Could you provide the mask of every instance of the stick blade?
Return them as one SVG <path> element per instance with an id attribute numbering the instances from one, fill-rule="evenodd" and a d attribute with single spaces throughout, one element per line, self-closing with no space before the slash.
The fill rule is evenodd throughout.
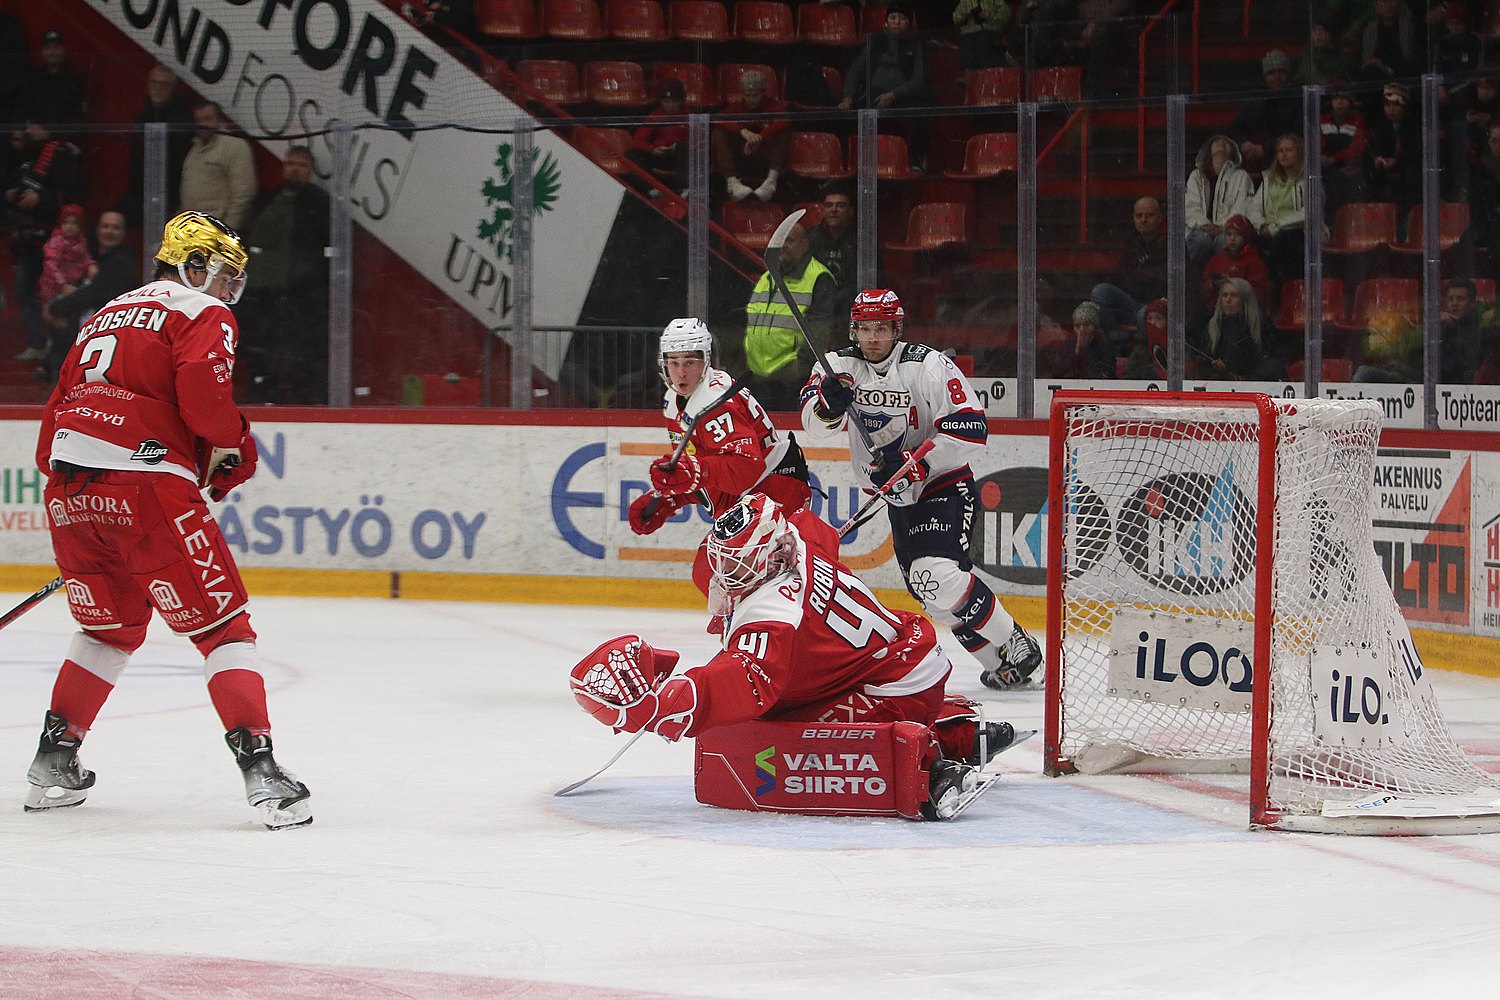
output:
<path id="1" fill-rule="evenodd" d="M 800 220 L 806 213 L 806 209 L 797 209 L 785 217 L 783 219 L 771 236 L 766 249 L 766 258 L 768 262 L 772 259 L 771 251 L 775 250 L 777 259 L 779 259 L 780 252 L 791 229 L 798 224 Z"/>

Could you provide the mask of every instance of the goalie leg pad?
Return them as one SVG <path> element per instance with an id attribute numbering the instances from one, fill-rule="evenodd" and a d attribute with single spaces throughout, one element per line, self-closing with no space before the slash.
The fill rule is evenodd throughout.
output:
<path id="1" fill-rule="evenodd" d="M 909 721 L 831 725 L 807 722 L 757 720 L 707 731 L 697 738 L 695 761 L 695 793 L 699 802 L 723 808 L 822 815 L 900 816 L 919 819 L 928 796 L 928 770 L 938 754 L 929 726 Z"/>

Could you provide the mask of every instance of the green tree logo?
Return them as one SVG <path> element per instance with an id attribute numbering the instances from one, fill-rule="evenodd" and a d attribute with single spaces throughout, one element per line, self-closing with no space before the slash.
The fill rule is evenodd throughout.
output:
<path id="1" fill-rule="evenodd" d="M 497 255 L 507 264 L 513 264 L 515 211 L 515 174 L 512 162 L 514 147 L 507 142 L 498 146 L 495 164 L 499 172 L 499 178 L 486 178 L 481 190 L 486 202 L 494 211 L 490 218 L 479 223 L 477 236 L 495 249 Z M 551 151 L 537 163 L 541 151 L 533 148 L 530 153 L 532 164 L 532 188 L 531 209 L 533 216 L 551 210 L 558 198 L 561 185 L 560 168 Z"/>

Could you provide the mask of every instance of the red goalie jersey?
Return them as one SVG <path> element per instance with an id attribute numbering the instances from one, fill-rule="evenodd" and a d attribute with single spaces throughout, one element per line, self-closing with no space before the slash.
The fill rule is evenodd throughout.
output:
<path id="1" fill-rule="evenodd" d="M 44 413 L 37 453 L 37 466 L 50 473 L 53 460 L 88 468 L 173 474 L 199 484 L 208 449 L 240 445 L 245 425 L 232 399 L 233 364 L 238 332 L 233 314 L 220 300 L 177 282 L 159 280 L 109 301 L 78 333 Z"/>

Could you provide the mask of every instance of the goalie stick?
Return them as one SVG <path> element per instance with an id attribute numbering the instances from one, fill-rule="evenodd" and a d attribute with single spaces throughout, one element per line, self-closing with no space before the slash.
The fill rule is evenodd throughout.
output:
<path id="1" fill-rule="evenodd" d="M 916 466 L 934 447 L 934 441 L 930 439 L 921 444 L 891 478 L 876 491 L 849 519 L 837 532 L 841 541 L 848 533 L 861 525 L 871 517 L 876 504 L 887 496 L 891 488 L 891 484 L 898 482 L 908 471 Z"/>
<path id="2" fill-rule="evenodd" d="M 0 618 L 0 629 L 4 628 L 33 608 L 62 587 L 64 580 L 59 576 L 26 598 Z"/>
<path id="3" fill-rule="evenodd" d="M 607 770 L 649 730 L 643 729 L 635 733 L 629 741 L 622 747 L 600 768 L 586 777 L 565 786 L 554 793 L 555 797 L 565 796 L 587 784 Z"/>
<path id="4" fill-rule="evenodd" d="M 806 209 L 797 209 L 785 218 L 773 233 L 765 250 L 764 259 L 769 277 L 777 290 L 785 301 L 802 337 L 828 378 L 837 379 L 837 374 L 827 359 L 826 354 L 813 344 L 800 308 L 793 297 L 780 270 L 780 265 L 783 246 L 790 231 L 806 213 Z M 849 423 L 857 432 L 868 452 L 873 455 L 876 450 L 869 432 L 861 421 L 850 416 Z"/>
<path id="5" fill-rule="evenodd" d="M 722 394 L 689 418 L 685 413 L 683 420 L 685 425 L 682 438 L 674 449 L 665 467 L 668 472 L 675 470 L 689 443 L 693 427 L 706 415 L 726 403 L 744 388 L 744 378 L 734 380 L 730 387 Z M 655 514 L 661 502 L 661 494 L 656 494 L 647 504 L 644 515 L 645 519 L 649 521 Z"/>

